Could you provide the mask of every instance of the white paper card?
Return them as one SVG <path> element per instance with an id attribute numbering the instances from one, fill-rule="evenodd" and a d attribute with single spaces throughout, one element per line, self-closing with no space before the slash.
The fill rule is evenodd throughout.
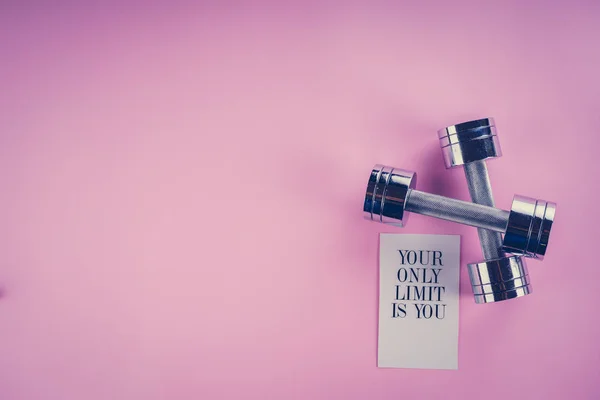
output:
<path id="1" fill-rule="evenodd" d="M 460 260 L 460 235 L 393 234 L 381 233 L 380 238 L 380 288 L 378 362 L 378 367 L 438 369 L 458 369 L 459 274 Z"/>

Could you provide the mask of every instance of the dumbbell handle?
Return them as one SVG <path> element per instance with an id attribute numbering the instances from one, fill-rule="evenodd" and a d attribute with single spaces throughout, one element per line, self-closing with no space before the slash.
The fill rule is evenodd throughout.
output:
<path id="1" fill-rule="evenodd" d="M 495 207 L 492 190 L 486 163 L 483 159 L 464 164 L 463 166 L 469 192 L 473 203 L 479 204 L 491 207 Z M 490 260 L 499 258 L 505 256 L 502 247 L 503 238 L 501 233 L 479 228 L 477 229 L 484 260 Z"/>
<path id="2" fill-rule="evenodd" d="M 405 207 L 406 211 L 459 223 L 502 233 L 506 232 L 509 216 L 509 211 L 460 200 L 455 199 L 424 192 L 413 189 L 409 189 L 407 195 Z"/>
<path id="3" fill-rule="evenodd" d="M 491 207 L 495 207 L 490 180 L 486 164 L 487 159 L 496 158 L 502 155 L 494 120 L 493 118 L 485 118 L 477 120 L 469 121 L 446 127 L 438 131 L 439 142 L 447 169 L 448 168 L 463 166 L 467 183 L 472 202 Z M 501 233 L 483 229 L 478 229 L 478 234 L 484 259 L 489 260 L 505 256 L 502 247 L 503 239 Z"/>

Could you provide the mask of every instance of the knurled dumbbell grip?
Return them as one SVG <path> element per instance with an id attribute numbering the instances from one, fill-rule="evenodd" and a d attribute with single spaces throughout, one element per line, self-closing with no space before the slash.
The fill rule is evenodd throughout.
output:
<path id="1" fill-rule="evenodd" d="M 480 160 L 467 163 L 463 166 L 468 188 L 472 202 L 491 207 L 495 207 L 487 166 L 485 160 Z M 478 234 L 483 255 L 485 260 L 492 260 L 506 255 L 502 250 L 502 245 L 503 241 L 501 233 L 492 231 L 485 229 L 478 228 Z"/>
<path id="2" fill-rule="evenodd" d="M 509 212 L 504 210 L 460 200 L 455 199 L 419 191 L 414 189 L 409 189 L 407 194 L 405 206 L 406 211 L 450 221 L 502 233 L 506 231 L 509 216 Z"/>

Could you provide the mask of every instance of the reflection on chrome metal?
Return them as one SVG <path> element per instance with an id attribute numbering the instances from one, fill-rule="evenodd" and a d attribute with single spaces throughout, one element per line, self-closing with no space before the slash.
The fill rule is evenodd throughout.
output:
<path id="1" fill-rule="evenodd" d="M 555 210 L 555 204 L 539 200 L 537 201 L 516 195 L 511 212 L 495 208 L 423 192 L 416 190 L 416 176 L 413 172 L 380 165 L 376 165 L 371 172 L 364 200 L 363 210 L 367 219 L 402 227 L 406 224 L 408 211 L 494 231 L 507 234 L 503 242 L 504 250 L 511 253 L 532 257 L 539 257 L 544 255 L 546 251 Z M 508 225 L 513 226 L 510 235 L 507 229 Z M 542 214 L 541 204 L 547 204 Z M 539 206 L 530 205 L 531 200 Z"/>
<path id="2" fill-rule="evenodd" d="M 551 229 L 555 216 L 556 204 L 519 195 L 515 195 L 513 201 L 504 238 L 504 249 L 508 252 L 523 254 L 524 256 L 543 259 L 547 249 Z"/>
<path id="3" fill-rule="evenodd" d="M 386 166 L 381 165 L 377 165 L 373 168 L 368 182 L 363 209 L 366 218 L 380 222 L 397 226 L 402 228 L 406 224 L 407 216 L 405 209 L 406 200 L 410 189 L 415 187 L 416 183 L 416 173 Z"/>
<path id="4" fill-rule="evenodd" d="M 438 131 L 438 136 L 446 167 L 449 168 L 473 162 L 501 156 L 502 154 L 496 131 L 495 124 L 493 118 L 485 118 L 483 119 L 466 122 L 444 128 Z"/>
<path id="5" fill-rule="evenodd" d="M 484 303 L 497 302 L 527 295 L 532 292 L 525 260 L 519 256 L 511 255 L 492 260 L 488 260 L 472 264 L 468 264 L 468 270 L 471 283 L 474 293 L 476 303 Z"/>

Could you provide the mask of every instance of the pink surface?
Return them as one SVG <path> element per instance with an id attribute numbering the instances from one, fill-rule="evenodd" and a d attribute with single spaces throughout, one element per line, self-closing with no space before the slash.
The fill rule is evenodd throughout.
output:
<path id="1" fill-rule="evenodd" d="M 600 322 L 598 314 L 600 270 L 597 260 L 599 173 L 597 154 L 600 94 L 600 6 L 578 2 L 499 2 L 497 6 L 438 1 L 409 6 L 322 3 L 244 7 L 140 5 L 111 10 L 95 6 L 33 7 L 3 5 L 0 14 L 0 189 L 1 246 L 0 279 L 0 396 L 1 400 L 66 399 L 384 399 L 415 398 L 530 399 L 599 398 Z M 372 164 L 382 163 L 418 171 L 421 189 L 467 199 L 462 170 L 444 170 L 435 130 L 449 124 L 486 116 L 496 117 L 505 156 L 489 165 L 498 206 L 508 208 L 514 192 L 555 201 L 560 205 L 546 261 L 529 263 L 535 293 L 527 297 L 493 305 L 474 305 L 464 263 L 480 259 L 476 230 L 415 215 L 403 231 L 364 221 L 361 212 L 363 191 Z M 376 368 L 378 232 L 462 234 L 459 371 L 385 370 Z"/>

